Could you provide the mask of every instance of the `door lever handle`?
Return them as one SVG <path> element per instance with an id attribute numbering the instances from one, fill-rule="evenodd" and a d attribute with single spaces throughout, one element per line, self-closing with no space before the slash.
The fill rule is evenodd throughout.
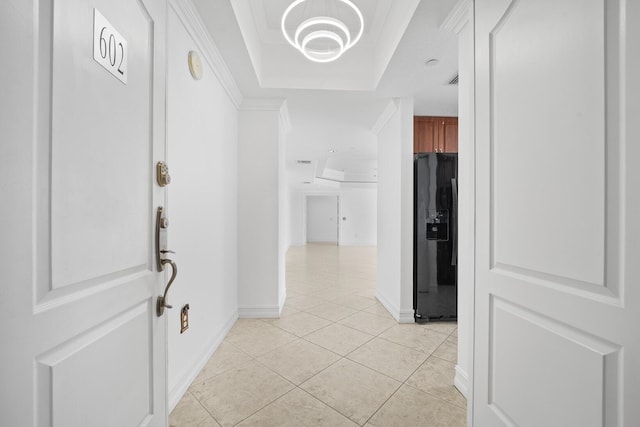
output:
<path id="1" fill-rule="evenodd" d="M 172 273 L 170 278 L 165 288 L 164 294 L 163 296 L 159 296 L 157 300 L 156 311 L 158 317 L 162 316 L 164 312 L 165 308 L 171 309 L 173 307 L 167 303 L 167 295 L 169 290 L 177 275 L 177 266 L 175 262 L 167 258 L 160 260 L 163 268 L 165 264 L 169 264 L 172 269 Z"/>
<path id="2" fill-rule="evenodd" d="M 156 267 L 158 272 L 164 271 L 166 263 L 170 265 L 172 269 L 172 274 L 165 288 L 163 296 L 159 296 L 157 300 L 156 309 L 157 316 L 159 317 L 163 315 L 165 308 L 172 308 L 167 299 L 168 292 L 177 275 L 177 266 L 175 262 L 165 256 L 167 254 L 176 252 L 166 249 L 166 234 L 169 223 L 167 219 L 164 215 L 163 207 L 157 207 L 156 216 L 155 239 L 156 263 Z"/>

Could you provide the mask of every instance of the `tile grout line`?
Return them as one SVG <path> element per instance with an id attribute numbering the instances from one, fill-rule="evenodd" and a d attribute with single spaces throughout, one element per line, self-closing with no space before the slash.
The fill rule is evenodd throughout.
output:
<path id="1" fill-rule="evenodd" d="M 394 391 L 367 419 L 361 426 L 365 426 L 386 404 L 400 389 L 404 384 L 405 383 L 401 383 Z"/>
<path id="2" fill-rule="evenodd" d="M 273 400 L 267 403 L 249 415 L 232 425 L 236 426 L 259 412 L 277 401 L 292 391 L 296 389 L 295 384 L 291 383 L 295 386 L 292 389 L 288 390 L 284 393 Z M 289 382 L 291 381 L 286 380 Z"/>
<path id="3" fill-rule="evenodd" d="M 464 407 L 463 407 L 456 404 L 450 401 L 443 399 L 437 395 L 427 391 L 419 389 L 409 384 L 403 384 L 410 388 L 418 392 L 420 392 L 429 395 L 429 396 L 434 398 L 441 402 L 445 403 L 451 406 L 465 410 L 468 408 Z"/>
<path id="4" fill-rule="evenodd" d="M 424 393 L 449 406 L 466 409 L 429 392 L 419 389 L 407 383 L 432 357 L 448 363 L 456 363 L 434 354 L 457 332 L 457 328 L 448 333 L 428 328 L 428 332 L 445 338 L 429 353 L 420 349 L 391 340 L 381 335 L 400 324 L 396 323 L 373 334 L 341 322 L 363 313 L 377 317 L 372 322 L 378 322 L 377 318 L 388 320 L 394 320 L 389 317 L 374 311 L 380 304 L 375 295 L 371 296 L 371 284 L 375 285 L 375 280 L 369 272 L 375 268 L 375 263 L 367 264 L 361 273 L 349 274 L 350 264 L 359 265 L 356 259 L 340 262 L 340 254 L 322 258 L 320 262 L 313 256 L 320 251 L 305 246 L 304 256 L 287 257 L 286 263 L 299 263 L 307 266 L 303 268 L 287 268 L 286 277 L 292 277 L 291 287 L 287 286 L 295 296 L 288 297 L 282 309 L 295 311 L 280 319 L 302 313 L 330 323 L 299 335 L 276 324 L 273 319 L 257 319 L 263 324 L 290 335 L 293 339 L 259 354 L 251 354 L 225 339 L 224 342 L 249 358 L 239 367 L 253 362 L 285 381 L 292 388 L 279 395 L 233 425 L 241 423 L 282 399 L 297 389 L 357 425 L 367 425 L 381 410 L 405 385 L 412 390 Z M 379 374 L 397 384 L 394 390 L 363 423 L 354 420 L 327 402 L 305 390 L 303 386 L 335 365 L 345 360 L 363 368 Z M 297 385 L 258 359 L 296 342 L 302 342 L 319 347 L 338 358 Z M 401 381 L 366 365 L 350 358 L 354 353 L 373 342 L 376 338 L 399 347 L 417 352 L 427 357 Z M 367 336 L 366 340 L 342 355 L 318 343 L 309 340 L 309 336 L 333 325 L 337 325 Z M 326 318 L 309 311 L 328 304 L 354 312 L 335 320 Z M 316 300 L 317 304 L 302 309 L 289 304 L 289 299 L 298 299 L 305 305 L 303 299 Z M 192 392 L 188 390 L 191 395 L 212 419 L 220 424 L 214 416 Z M 353 303 L 363 308 L 357 308 L 337 301 L 353 298 Z M 203 381 L 208 381 L 234 369 L 229 368 Z M 363 307 L 358 303 L 362 300 L 371 300 L 371 304 Z M 338 273 L 326 278 L 327 268 Z M 321 280 L 314 283 L 313 276 L 320 276 Z M 406 337 L 412 342 L 412 333 Z M 249 327 L 247 337 L 252 332 Z M 340 296 L 334 297 L 333 292 Z"/>
<path id="5" fill-rule="evenodd" d="M 220 426 L 221 425 L 219 421 L 206 407 L 192 392 L 188 390 L 185 394 L 187 393 L 191 395 L 200 407 Z M 184 395 L 181 400 L 181 402 L 184 397 Z"/>
<path id="6" fill-rule="evenodd" d="M 298 387 L 301 391 L 305 393 L 312 398 L 324 404 L 324 405 L 338 413 L 344 417 L 348 420 L 354 422 L 352 423 L 359 424 L 350 418 L 350 417 L 321 399 L 315 396 L 306 390 L 301 388 L 302 387 Z"/>

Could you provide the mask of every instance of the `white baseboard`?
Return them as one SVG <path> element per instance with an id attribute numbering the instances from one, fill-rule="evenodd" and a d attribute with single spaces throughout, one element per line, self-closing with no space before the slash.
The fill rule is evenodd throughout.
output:
<path id="1" fill-rule="evenodd" d="M 394 319 L 400 323 L 415 323 L 414 310 L 402 310 L 397 307 L 393 304 L 387 299 L 378 292 L 376 292 L 376 297 L 380 303 L 384 306 Z"/>
<path id="2" fill-rule="evenodd" d="M 377 241 L 357 241 L 341 240 L 339 243 L 340 246 L 375 246 L 377 245 Z"/>
<path id="3" fill-rule="evenodd" d="M 467 400 L 468 398 L 468 393 L 469 381 L 467 373 L 458 365 L 456 365 L 455 370 L 454 385 Z"/>
<path id="4" fill-rule="evenodd" d="M 400 321 L 400 314 L 399 309 L 378 292 L 376 292 L 376 299 L 380 302 L 396 321 Z"/>
<path id="5" fill-rule="evenodd" d="M 400 309 L 398 322 L 403 324 L 410 323 L 415 323 L 414 310 L 401 310 Z"/>
<path id="6" fill-rule="evenodd" d="M 279 318 L 281 309 L 280 310 L 280 306 L 245 306 L 238 309 L 239 318 Z"/>
<path id="7" fill-rule="evenodd" d="M 207 350 L 202 356 L 176 385 L 173 386 L 169 392 L 168 399 L 168 413 L 171 413 L 185 394 L 189 387 L 224 339 L 238 318 L 238 312 L 234 312 L 227 320 L 220 332 L 215 336 L 213 338 Z"/>

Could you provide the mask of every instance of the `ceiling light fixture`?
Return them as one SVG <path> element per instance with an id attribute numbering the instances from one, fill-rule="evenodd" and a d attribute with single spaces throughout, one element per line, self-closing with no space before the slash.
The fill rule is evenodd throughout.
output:
<path id="1" fill-rule="evenodd" d="M 308 59 L 315 62 L 323 63 L 335 61 L 360 40 L 364 27 L 364 22 L 362 14 L 355 4 L 348 0 L 323 0 L 324 2 L 333 1 L 338 5 L 345 5 L 341 9 L 356 16 L 351 20 L 357 23 L 357 35 L 353 37 L 351 28 L 338 18 L 329 16 L 316 16 L 304 19 L 297 26 L 295 33 L 291 34 L 287 29 L 288 19 L 293 21 L 294 9 L 298 9 L 303 12 L 304 7 L 298 7 L 305 3 L 307 7 L 312 0 L 296 0 L 287 7 L 282 17 L 281 28 L 285 39 Z"/>

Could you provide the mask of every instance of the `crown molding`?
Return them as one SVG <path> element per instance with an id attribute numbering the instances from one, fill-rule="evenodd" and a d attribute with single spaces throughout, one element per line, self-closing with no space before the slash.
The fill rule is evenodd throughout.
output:
<path id="1" fill-rule="evenodd" d="M 169 0 L 170 5 L 177 15 L 201 51 L 203 57 L 207 62 L 223 87 L 235 107 L 238 109 L 243 102 L 243 95 L 224 60 L 209 33 L 201 17 L 196 8 L 190 0 Z"/>
<path id="2" fill-rule="evenodd" d="M 245 98 L 239 108 L 240 111 L 271 111 L 279 113 L 279 119 L 283 132 L 286 133 L 291 129 L 291 122 L 287 103 L 286 99 L 280 98 Z"/>
<path id="3" fill-rule="evenodd" d="M 240 110 L 247 111 L 280 111 L 283 105 L 286 101 L 282 98 L 245 98 L 239 107 Z"/>
<path id="4" fill-rule="evenodd" d="M 458 34 L 464 26 L 470 19 L 470 14 L 472 10 L 473 0 L 459 0 L 452 9 L 451 11 L 444 20 L 440 27 L 442 29 L 454 32 L 454 33 Z"/>

